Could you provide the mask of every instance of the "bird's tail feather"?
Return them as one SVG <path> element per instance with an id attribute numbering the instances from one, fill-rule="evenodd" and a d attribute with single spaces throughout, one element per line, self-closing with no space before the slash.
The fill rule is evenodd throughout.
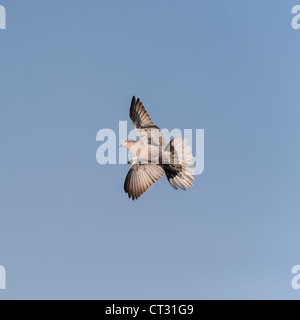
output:
<path id="1" fill-rule="evenodd" d="M 191 148 L 187 145 L 187 141 L 183 140 L 179 137 L 175 137 L 165 148 L 164 151 L 170 152 L 170 162 L 163 165 L 165 172 L 167 178 L 172 187 L 177 190 L 179 186 L 181 190 L 190 189 L 193 187 L 194 176 L 193 178 L 194 171 L 189 167 L 194 165 L 193 156 L 191 152 Z"/>

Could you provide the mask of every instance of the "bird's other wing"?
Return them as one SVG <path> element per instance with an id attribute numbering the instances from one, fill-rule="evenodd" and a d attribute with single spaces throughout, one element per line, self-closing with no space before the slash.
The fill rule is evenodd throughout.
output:
<path id="1" fill-rule="evenodd" d="M 137 199 L 149 189 L 152 185 L 154 183 L 160 179 L 164 174 L 164 170 L 160 165 L 150 164 L 140 164 L 142 163 L 136 164 L 136 163 L 131 166 L 128 172 L 127 176 L 125 180 L 124 189 L 130 199 L 134 200 Z"/>
<path id="2" fill-rule="evenodd" d="M 164 136 L 160 128 L 155 125 L 152 121 L 148 113 L 140 100 L 133 97 L 132 100 L 130 110 L 130 117 L 134 126 L 138 133 L 141 141 L 145 143 L 164 147 L 166 144 Z"/>

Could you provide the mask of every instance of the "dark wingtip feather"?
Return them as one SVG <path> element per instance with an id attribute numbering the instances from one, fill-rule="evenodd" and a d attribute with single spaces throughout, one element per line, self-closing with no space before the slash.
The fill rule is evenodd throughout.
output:
<path id="1" fill-rule="evenodd" d="M 134 114 L 134 110 L 136 103 L 136 98 L 134 95 L 131 102 L 130 112 L 129 115 L 131 119 L 133 118 Z"/>
<path id="2" fill-rule="evenodd" d="M 134 106 L 136 103 L 136 99 L 134 95 L 131 102 L 131 106 Z"/>

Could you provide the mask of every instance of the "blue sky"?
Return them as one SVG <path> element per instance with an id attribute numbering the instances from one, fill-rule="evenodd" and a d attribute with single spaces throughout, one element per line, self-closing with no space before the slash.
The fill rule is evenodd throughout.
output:
<path id="1" fill-rule="evenodd" d="M 293 30 L 291 8 L 300 1 L 255 1 L 251 0 L 203 1 L 130 1 L 64 0 L 40 1 L 0 0 L 7 10 L 7 30 L 0 30 L 0 140 L 1 146 L 0 195 L 0 264 L 7 268 L 7 291 L 0 291 L 1 299 L 300 299 L 300 292 L 291 289 L 292 267 L 300 263 L 299 248 L 300 238 L 299 153 L 299 81 L 300 31 Z M 196 178 L 194 189 L 188 192 L 173 191 L 164 178 L 137 202 L 129 201 L 122 188 L 128 167 L 123 165 L 100 166 L 96 161 L 96 133 L 103 128 L 117 129 L 119 120 L 128 120 L 129 103 L 133 94 L 142 99 L 155 123 L 161 127 L 205 129 L 205 172 Z"/>

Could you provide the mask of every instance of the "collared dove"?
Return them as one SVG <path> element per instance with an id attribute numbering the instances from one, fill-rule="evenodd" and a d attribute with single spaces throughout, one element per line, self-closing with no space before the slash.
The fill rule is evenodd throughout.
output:
<path id="1" fill-rule="evenodd" d="M 148 113 L 140 100 L 133 97 L 130 109 L 130 117 L 135 128 L 139 134 L 140 140 L 136 141 L 128 139 L 125 140 L 120 147 L 125 147 L 133 153 L 136 157 L 130 160 L 128 164 L 132 164 L 125 180 L 124 189 L 128 196 L 134 200 L 139 198 L 143 194 L 156 182 L 165 174 L 172 187 L 177 190 L 179 186 L 181 190 L 192 189 L 194 179 L 193 175 L 194 171 L 188 167 L 193 166 L 193 156 L 191 153 L 191 148 L 187 146 L 187 141 L 180 138 L 176 137 L 167 145 L 162 131 L 152 121 Z"/>

